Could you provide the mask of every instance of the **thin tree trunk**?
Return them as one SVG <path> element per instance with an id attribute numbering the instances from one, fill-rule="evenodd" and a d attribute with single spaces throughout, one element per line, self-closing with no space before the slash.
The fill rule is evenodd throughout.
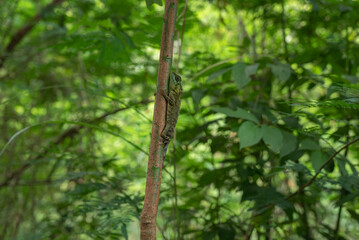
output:
<path id="1" fill-rule="evenodd" d="M 156 239 L 156 220 L 157 214 L 161 180 L 163 147 L 162 140 L 160 135 L 163 130 L 165 125 L 166 103 L 165 99 L 159 94 L 156 94 L 152 128 L 151 142 L 149 151 L 149 155 L 145 194 L 144 205 L 141 216 L 141 240 L 151 240 Z M 157 93 L 161 90 L 165 92 L 168 76 L 169 76 L 173 53 L 173 43 L 175 28 L 176 15 L 178 4 L 178 0 L 166 0 L 165 4 L 164 21 L 162 33 L 160 56 L 157 83 Z"/>

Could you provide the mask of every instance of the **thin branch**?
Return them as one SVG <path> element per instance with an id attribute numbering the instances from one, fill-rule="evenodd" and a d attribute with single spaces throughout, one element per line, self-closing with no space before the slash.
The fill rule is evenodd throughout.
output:
<path id="1" fill-rule="evenodd" d="M 146 182 L 145 195 L 143 209 L 141 215 L 141 227 L 140 240 L 151 240 L 156 239 L 156 224 L 162 172 L 163 162 L 163 148 L 164 144 L 160 135 L 165 126 L 166 106 L 166 101 L 160 94 L 156 94 L 152 126 L 151 142 L 150 144 Z M 166 0 L 165 3 L 162 32 L 159 64 L 157 82 L 157 93 L 162 92 L 166 92 L 166 85 L 170 72 L 173 55 L 173 42 L 175 30 L 177 8 L 178 6 L 178 0 Z"/>
<path id="2" fill-rule="evenodd" d="M 327 161 L 322 165 L 314 176 L 305 184 L 299 187 L 299 189 L 295 192 L 287 197 L 287 199 L 289 199 L 295 196 L 300 192 L 301 192 L 306 188 L 312 184 L 321 172 L 321 170 L 327 166 L 341 151 L 347 148 L 351 145 L 358 141 L 359 141 L 359 138 L 357 138 L 348 143 L 343 146 L 329 157 Z"/>
<path id="3" fill-rule="evenodd" d="M 264 21 L 262 26 L 261 41 L 261 54 L 264 55 L 266 44 L 266 35 L 267 27 L 268 23 L 265 21 Z M 266 13 L 266 9 L 264 6 L 263 12 L 262 19 L 265 19 Z"/>
<path id="4" fill-rule="evenodd" d="M 51 2 L 42 9 L 30 20 L 22 27 L 12 36 L 10 41 L 7 45 L 5 49 L 5 54 L 2 56 L 0 56 L 0 68 L 2 68 L 7 57 L 10 53 L 12 53 L 15 48 L 22 40 L 34 27 L 44 16 L 44 14 L 54 9 L 55 6 L 60 4 L 65 0 L 52 0 Z"/>
<path id="5" fill-rule="evenodd" d="M 338 238 L 338 236 L 340 225 L 341 216 L 342 212 L 343 204 L 340 204 L 339 209 L 335 226 L 334 233 L 334 239 L 337 240 Z M 344 193 L 345 191 L 343 187 L 342 188 L 340 192 L 340 200 L 344 197 Z M 346 158 L 348 154 L 348 148 L 346 148 L 344 154 Z M 346 137 L 347 141 L 349 140 L 349 135 Z M 349 120 L 348 117 L 347 120 Z M 349 130 L 348 133 L 349 134 Z"/>
<path id="6" fill-rule="evenodd" d="M 180 38 L 180 43 L 178 49 L 178 58 L 176 64 L 176 70 L 178 73 L 179 69 L 179 65 L 181 56 L 181 52 L 184 36 L 185 25 L 186 21 L 186 17 L 188 2 L 188 0 L 186 0 L 185 5 L 183 12 L 183 17 L 181 33 Z"/>
<path id="7" fill-rule="evenodd" d="M 346 149 L 351 145 L 359 141 L 359 137 L 349 142 L 343 146 L 329 157 L 327 161 L 322 165 L 317 173 L 305 184 L 299 187 L 299 188 L 297 191 L 290 195 L 286 198 L 287 200 L 292 198 L 302 192 L 304 189 L 312 184 L 320 173 L 322 169 L 326 167 L 339 153 L 345 149 Z M 267 204 L 267 205 L 263 207 L 263 209 L 266 208 L 268 209 L 274 206 L 276 204 Z M 263 213 L 258 214 L 254 214 L 251 218 L 257 217 L 263 214 L 264 214 L 265 211 L 261 212 Z"/>
<path id="8" fill-rule="evenodd" d="M 340 224 L 341 215 L 343 206 L 342 203 L 339 208 L 339 209 L 338 213 L 335 227 L 334 232 L 334 239 L 337 240 L 338 238 L 338 236 Z M 341 196 L 343 195 L 342 193 Z"/>
<path id="9" fill-rule="evenodd" d="M 6 177 L 4 181 L 0 183 L 0 188 L 4 187 L 9 185 L 12 180 L 15 179 L 19 178 L 25 170 L 29 168 L 34 160 L 44 157 L 49 151 L 47 147 L 39 154 L 35 157 L 29 160 L 23 165 L 16 170 L 11 173 Z M 70 138 L 79 133 L 80 130 L 86 126 L 82 125 L 79 125 L 81 126 L 75 126 L 71 128 L 70 128 L 64 132 L 52 143 L 49 145 L 57 145 L 63 142 L 65 139 Z M 117 113 L 124 110 L 131 108 L 131 106 L 127 106 L 125 107 L 116 109 L 110 112 L 105 113 L 102 115 L 96 118 L 89 121 L 86 122 L 88 123 L 94 123 L 102 120 L 109 116 Z M 143 100 L 133 105 L 144 104 L 146 104 L 153 101 L 149 100 Z"/>
<path id="10" fill-rule="evenodd" d="M 281 25 L 282 39 L 284 47 L 284 56 L 287 63 L 288 61 L 288 48 L 286 40 L 285 27 L 286 29 L 285 8 L 285 0 L 282 0 L 281 2 L 282 10 Z"/>
<path id="11" fill-rule="evenodd" d="M 180 220 L 178 212 L 178 204 L 177 183 L 177 178 L 176 174 L 177 170 L 176 165 L 176 128 L 175 130 L 172 143 L 173 150 L 172 151 L 172 156 L 173 174 L 173 178 L 174 202 L 174 206 L 172 206 L 173 212 L 174 224 L 174 228 L 176 233 L 174 236 L 174 240 L 179 239 L 181 239 L 180 224 Z M 176 22 L 181 18 L 183 13 L 182 27 L 180 37 L 178 37 L 178 55 L 176 63 L 176 72 L 179 73 L 179 65 L 181 57 L 181 51 L 183 43 L 185 27 L 186 20 L 186 16 L 188 4 L 188 0 L 186 0 L 184 9 L 181 14 L 177 19 Z"/>
<path id="12" fill-rule="evenodd" d="M 253 20 L 253 33 L 250 38 L 252 50 L 252 53 L 253 61 L 256 61 L 258 56 L 257 51 L 256 41 L 257 31 L 255 25 L 255 20 Z"/>

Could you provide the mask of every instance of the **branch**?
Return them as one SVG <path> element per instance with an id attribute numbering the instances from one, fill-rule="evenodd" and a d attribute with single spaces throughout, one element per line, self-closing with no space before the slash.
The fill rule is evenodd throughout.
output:
<path id="1" fill-rule="evenodd" d="M 315 180 L 323 168 L 325 168 L 335 157 L 337 155 L 343 150 L 347 148 L 351 145 L 358 141 L 359 141 L 359 138 L 357 138 L 348 143 L 343 146 L 329 157 L 327 161 L 322 165 L 317 173 L 305 184 L 299 187 L 299 189 L 295 192 L 287 197 L 286 199 L 288 200 L 292 198 L 303 191 L 306 187 L 310 186 Z M 267 205 L 263 207 L 263 209 L 272 207 L 276 204 L 267 204 Z M 263 212 L 259 214 L 255 214 L 254 216 L 251 216 L 251 218 L 257 217 L 263 214 L 264 214 L 265 211 L 263 211 Z"/>
<path id="2" fill-rule="evenodd" d="M 145 196 L 143 209 L 141 215 L 141 240 L 151 240 L 156 239 L 156 222 L 161 182 L 163 146 L 162 139 L 160 135 L 163 130 L 165 125 L 166 107 L 166 100 L 159 94 L 156 95 L 153 118 L 151 141 L 150 145 L 146 183 Z M 161 91 L 166 92 L 166 83 L 169 76 L 173 55 L 173 42 L 175 29 L 177 6 L 178 8 L 178 0 L 166 0 L 165 2 L 163 26 L 162 33 L 160 54 L 157 84 L 157 93 Z"/>
<path id="3" fill-rule="evenodd" d="M 0 183 L 0 188 L 4 187 L 9 185 L 12 180 L 15 179 L 19 178 L 25 170 L 29 168 L 34 160 L 44 157 L 49 151 L 47 147 L 39 154 L 35 157 L 30 160 L 29 160 L 23 165 L 16 170 L 11 173 L 6 177 L 4 181 Z M 57 145 L 63 142 L 65 139 L 70 138 L 74 136 L 79 133 L 80 130 L 86 126 L 82 125 L 79 125 L 81 126 L 75 126 L 70 128 L 64 132 L 52 143 L 49 145 Z M 134 105 L 145 104 L 152 102 L 151 100 L 147 99 L 134 104 L 130 106 L 122 107 L 124 108 L 118 108 L 110 112 L 105 113 L 102 115 L 94 119 L 85 122 L 90 123 L 94 123 L 102 120 L 109 116 L 117 113 L 121 111 L 126 110 L 130 108 Z"/>
<path id="4" fill-rule="evenodd" d="M 34 27 L 44 16 L 44 13 L 53 10 L 55 6 L 60 4 L 65 0 L 52 0 L 49 4 L 42 9 L 26 24 L 22 27 L 12 36 L 10 41 L 7 46 L 6 46 L 4 55 L 0 57 L 0 68 L 2 68 L 7 57 L 9 53 L 12 53 L 15 48 L 21 41 Z"/>
<path id="5" fill-rule="evenodd" d="M 325 168 L 340 152 L 356 142 L 359 141 L 359 138 L 357 138 L 355 139 L 341 147 L 341 148 L 332 154 L 324 164 L 320 167 L 318 171 L 308 182 L 301 186 L 299 188 L 297 191 L 287 197 L 287 199 L 289 199 L 293 197 L 299 193 L 300 192 L 304 190 L 304 189 L 312 184 L 318 176 L 323 168 Z"/>
<path id="6" fill-rule="evenodd" d="M 281 15 L 281 25 L 282 39 L 284 47 L 284 56 L 287 63 L 288 61 L 288 45 L 286 41 L 286 37 L 285 30 L 286 26 L 285 11 L 285 0 L 282 0 L 281 3 L 282 10 Z"/>
<path id="7" fill-rule="evenodd" d="M 176 163 L 176 129 L 173 136 L 173 142 L 172 144 L 173 148 L 172 159 L 173 171 L 173 175 L 172 179 L 173 179 L 174 201 L 174 205 L 172 205 L 173 220 L 174 226 L 173 226 L 175 234 L 174 236 L 174 240 L 179 239 L 181 239 L 180 224 L 180 216 L 178 213 L 178 204 L 177 183 L 177 179 L 176 172 L 177 174 Z M 186 0 L 184 9 L 180 15 L 177 19 L 176 21 L 177 23 L 182 16 L 183 15 L 182 27 L 180 36 L 177 40 L 179 45 L 178 46 L 178 57 L 177 59 L 175 69 L 176 67 L 176 72 L 179 73 L 179 65 L 181 57 L 181 51 L 183 43 L 185 27 L 186 20 L 186 16 L 188 4 L 188 0 Z M 178 32 L 177 30 L 177 35 L 179 35 Z"/>
<path id="8" fill-rule="evenodd" d="M 181 55 L 181 51 L 183 43 L 184 35 L 184 34 L 186 19 L 187 8 L 188 4 L 188 0 L 186 0 L 184 9 L 180 16 L 184 15 L 183 16 L 182 26 L 180 38 L 178 40 L 179 45 L 178 48 L 178 57 L 176 63 L 176 71 L 179 72 L 179 66 Z M 179 17 L 178 17 L 176 23 L 181 18 Z"/>

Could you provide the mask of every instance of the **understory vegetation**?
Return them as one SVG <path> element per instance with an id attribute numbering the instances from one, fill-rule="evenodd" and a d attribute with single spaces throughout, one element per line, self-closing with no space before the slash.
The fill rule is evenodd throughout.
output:
<path id="1" fill-rule="evenodd" d="M 359 1 L 343 0 L 255 0 L 251 1 L 219 0 L 181 0 L 178 5 L 172 70 L 182 76 L 182 103 L 175 136 L 169 147 L 163 171 L 157 221 L 157 239 L 253 239 L 313 239 L 346 240 L 359 239 L 359 151 L 359 24 Z M 161 1 L 107 0 L 2 0 L 0 13 L 0 240 L 95 239 L 139 239 L 141 214 L 145 192 L 146 176 L 164 11 Z"/>

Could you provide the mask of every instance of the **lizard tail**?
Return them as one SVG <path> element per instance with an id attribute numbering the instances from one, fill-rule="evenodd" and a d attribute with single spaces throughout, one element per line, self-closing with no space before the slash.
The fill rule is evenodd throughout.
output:
<path id="1" fill-rule="evenodd" d="M 165 159 L 167 151 L 169 144 L 169 142 L 164 144 L 163 152 L 162 165 L 162 170 L 163 168 Z"/>

